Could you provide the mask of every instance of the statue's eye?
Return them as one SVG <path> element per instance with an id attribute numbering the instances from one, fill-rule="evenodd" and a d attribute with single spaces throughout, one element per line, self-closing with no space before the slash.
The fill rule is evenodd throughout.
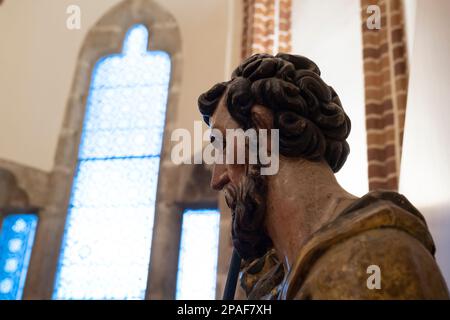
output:
<path id="1" fill-rule="evenodd" d="M 220 137 L 212 136 L 210 136 L 210 143 L 215 147 L 213 148 L 220 149 L 225 149 L 225 145 L 226 145 L 225 141 Z"/>

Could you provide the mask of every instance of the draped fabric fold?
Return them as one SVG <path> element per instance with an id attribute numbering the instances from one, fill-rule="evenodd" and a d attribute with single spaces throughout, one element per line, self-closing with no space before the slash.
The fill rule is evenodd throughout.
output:
<path id="1" fill-rule="evenodd" d="M 369 190 L 379 189 L 398 190 L 398 184 L 407 96 L 408 80 L 408 70 L 404 16 L 404 8 L 401 0 L 361 0 L 362 29 L 365 93 L 365 101 L 368 159 Z M 380 13 L 380 25 L 375 24 Z"/>

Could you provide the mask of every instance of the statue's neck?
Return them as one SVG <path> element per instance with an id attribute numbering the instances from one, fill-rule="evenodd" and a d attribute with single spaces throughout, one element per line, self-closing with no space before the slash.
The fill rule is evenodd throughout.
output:
<path id="1" fill-rule="evenodd" d="M 337 182 L 331 169 L 324 162 L 313 162 L 295 159 L 280 158 L 280 166 L 278 174 L 268 177 L 267 213 L 266 220 L 267 231 L 273 243 L 279 257 L 284 263 L 288 271 L 296 259 L 302 246 L 309 236 L 327 223 L 334 219 L 348 206 L 358 198 L 344 190 Z"/>

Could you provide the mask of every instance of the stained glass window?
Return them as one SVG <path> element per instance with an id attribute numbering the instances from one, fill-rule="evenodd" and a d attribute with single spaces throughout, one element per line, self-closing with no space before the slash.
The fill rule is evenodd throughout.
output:
<path id="1" fill-rule="evenodd" d="M 100 60 L 94 69 L 90 87 L 78 159 L 78 166 L 73 185 L 53 297 L 57 299 L 143 299 L 147 283 L 160 156 L 171 67 L 169 54 L 159 51 L 147 51 L 148 31 L 144 25 L 136 25 L 130 29 L 125 37 L 122 54 L 110 55 Z"/>
<path id="2" fill-rule="evenodd" d="M 0 300 L 18 300 L 22 298 L 23 289 L 25 282 L 28 266 L 30 258 L 38 219 L 35 214 L 9 214 L 3 219 L 2 226 L 0 233 Z"/>
<path id="3" fill-rule="evenodd" d="M 205 209 L 201 210 L 188 210 L 183 213 L 183 217 L 178 269 L 176 295 L 176 299 L 215 299 L 217 266 L 219 239 L 219 234 L 220 216 L 218 210 L 212 210 Z"/>

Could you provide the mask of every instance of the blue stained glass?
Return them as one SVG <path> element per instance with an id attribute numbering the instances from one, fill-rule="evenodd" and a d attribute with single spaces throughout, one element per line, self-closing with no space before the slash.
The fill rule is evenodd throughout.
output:
<path id="1" fill-rule="evenodd" d="M 0 236 L 0 300 L 18 300 L 22 298 L 22 295 L 33 244 L 38 217 L 34 214 L 8 214 L 3 221 Z"/>
<path id="2" fill-rule="evenodd" d="M 184 300 L 209 299 L 215 299 L 219 237 L 220 213 L 216 210 L 201 209 L 203 210 L 188 210 L 183 213 L 183 217 L 181 238 L 179 258 L 177 280 L 176 299 Z"/>
<path id="3" fill-rule="evenodd" d="M 95 67 L 91 83 L 78 158 L 78 167 L 74 181 L 53 297 L 57 299 L 143 299 L 145 295 L 149 263 L 160 157 L 170 76 L 170 58 L 167 53 L 159 51 L 147 51 L 148 31 L 143 25 L 136 25 L 129 30 L 124 40 L 123 53 L 102 58 Z"/>

